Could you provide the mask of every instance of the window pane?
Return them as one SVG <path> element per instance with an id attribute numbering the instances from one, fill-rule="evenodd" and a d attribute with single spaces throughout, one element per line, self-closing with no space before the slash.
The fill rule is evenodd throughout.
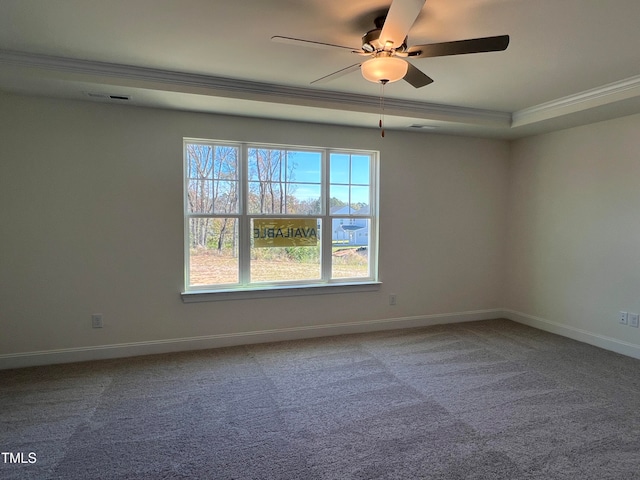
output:
<path id="1" fill-rule="evenodd" d="M 189 284 L 193 286 L 220 284 L 238 283 L 239 278 L 237 218 L 190 218 L 189 223 Z"/>
<path id="2" fill-rule="evenodd" d="M 369 219 L 352 217 L 350 218 L 334 218 L 332 221 L 332 278 L 361 278 L 370 276 L 369 267 Z"/>
<path id="3" fill-rule="evenodd" d="M 359 186 L 352 186 L 351 189 L 351 198 L 350 196 L 352 210 L 351 213 L 356 214 L 360 214 L 369 215 L 369 187 Z"/>
<path id="4" fill-rule="evenodd" d="M 286 194 L 284 183 L 264 182 L 249 182 L 248 202 L 249 204 L 248 209 L 250 214 L 274 214 L 285 213 Z"/>
<path id="5" fill-rule="evenodd" d="M 348 204 L 349 206 L 349 187 L 345 185 L 330 185 L 330 200 L 331 214 L 345 214 L 349 213 Z"/>
<path id="6" fill-rule="evenodd" d="M 189 213 L 201 214 L 224 213 L 238 213 L 238 182 L 234 181 L 208 180 L 197 179 L 193 180 L 189 180 L 188 191 L 188 200 L 187 209 Z"/>
<path id="7" fill-rule="evenodd" d="M 215 180 L 214 183 L 213 199 L 214 209 L 214 213 L 238 213 L 238 182 L 234 181 Z"/>
<path id="8" fill-rule="evenodd" d="M 362 156 L 354 155 L 351 159 L 351 183 L 354 184 L 369 185 L 369 178 L 370 158 L 367 156 Z"/>
<path id="9" fill-rule="evenodd" d="M 330 159 L 330 183 L 336 183 L 349 184 L 349 155 L 343 154 L 331 154 Z"/>
<path id="10" fill-rule="evenodd" d="M 283 182 L 286 180 L 286 151 L 266 148 L 250 148 L 248 151 L 249 180 L 254 181 L 266 182 L 270 181 Z"/>
<path id="11" fill-rule="evenodd" d="M 287 169 L 287 174 L 286 179 L 288 182 L 321 183 L 321 159 L 322 157 L 320 152 L 288 152 Z"/>
<path id="12" fill-rule="evenodd" d="M 304 280 L 319 280 L 321 276 L 321 237 L 320 233 L 321 219 L 316 219 L 316 233 L 317 240 L 316 244 L 311 246 L 297 246 L 295 230 L 284 228 L 279 232 L 282 243 L 291 243 L 291 245 L 283 246 L 256 247 L 256 241 L 252 239 L 250 258 L 250 272 L 251 282 L 280 282 Z M 268 236 L 253 229 L 258 225 L 255 220 L 251 228 L 255 236 Z M 282 223 L 293 222 L 299 219 L 283 219 Z M 277 231 L 279 219 L 272 219 Z M 269 236 L 273 238 L 279 234 L 271 232 Z M 291 237 L 292 241 L 288 242 L 284 237 Z"/>
<path id="13" fill-rule="evenodd" d="M 188 171 L 187 174 L 189 178 L 201 178 L 203 179 L 212 178 L 213 160 L 213 147 L 209 145 L 193 144 L 186 144 L 186 151 Z"/>
<path id="14" fill-rule="evenodd" d="M 281 150 L 250 148 L 248 161 L 249 173 L 248 212 L 254 214 L 263 214 L 284 213 L 285 205 L 286 152 Z"/>
<path id="15" fill-rule="evenodd" d="M 187 201 L 187 208 L 189 213 L 197 213 L 208 214 L 213 213 L 213 184 L 211 180 L 201 179 L 191 179 L 188 184 Z"/>
<path id="16" fill-rule="evenodd" d="M 234 180 L 238 180 L 238 149 L 235 147 L 217 145 L 214 150 L 213 172 L 212 174 L 214 179 Z"/>
<path id="17" fill-rule="evenodd" d="M 293 214 L 313 215 L 321 213 L 321 184 L 303 184 L 293 183 L 287 185 L 287 205 L 286 214 Z"/>

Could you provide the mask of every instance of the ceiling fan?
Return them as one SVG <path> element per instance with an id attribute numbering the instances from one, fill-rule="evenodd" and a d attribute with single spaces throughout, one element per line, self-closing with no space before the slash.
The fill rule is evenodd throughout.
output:
<path id="1" fill-rule="evenodd" d="M 509 35 L 504 35 L 421 45 L 407 46 L 407 35 L 427 0 L 393 0 L 386 17 L 378 17 L 375 21 L 375 28 L 363 35 L 361 48 L 357 48 L 282 36 L 273 36 L 271 41 L 311 47 L 347 50 L 370 58 L 314 80 L 312 84 L 324 83 L 360 69 L 363 77 L 371 82 L 385 84 L 403 79 L 414 87 L 419 88 L 432 83 L 432 79 L 407 60 L 413 59 L 486 52 L 503 51 L 509 46 Z"/>

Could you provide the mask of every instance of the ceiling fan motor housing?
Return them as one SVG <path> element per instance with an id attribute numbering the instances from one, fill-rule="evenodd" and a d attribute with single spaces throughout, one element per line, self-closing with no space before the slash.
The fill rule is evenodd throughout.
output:
<path id="1" fill-rule="evenodd" d="M 368 53 L 372 53 L 384 50 L 385 45 L 381 44 L 379 39 L 383 28 L 376 28 L 369 31 L 362 36 L 362 50 Z M 399 46 L 394 48 L 395 51 L 400 52 L 404 52 L 407 47 L 407 40 L 405 37 L 403 44 Z"/>
<path id="2" fill-rule="evenodd" d="M 377 28 L 367 32 L 367 33 L 362 36 L 362 48 L 365 52 L 372 53 L 376 51 L 381 48 L 379 43 L 379 39 L 381 32 L 381 28 Z"/>

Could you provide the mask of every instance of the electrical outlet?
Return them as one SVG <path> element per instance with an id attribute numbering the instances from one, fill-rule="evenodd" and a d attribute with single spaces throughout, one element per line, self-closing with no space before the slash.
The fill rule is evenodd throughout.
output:
<path id="1" fill-rule="evenodd" d="M 101 314 L 92 314 L 91 316 L 91 320 L 92 328 L 103 328 L 103 315 Z"/>
<path id="2" fill-rule="evenodd" d="M 389 297 L 389 305 L 396 305 L 397 303 L 397 299 L 396 294 L 390 294 Z"/>
<path id="3" fill-rule="evenodd" d="M 640 315 L 636 313 L 632 313 L 630 312 L 628 317 L 630 326 L 638 328 L 640 323 Z"/>
<path id="4" fill-rule="evenodd" d="M 618 320 L 619 324 L 623 325 L 627 325 L 628 323 L 628 312 L 622 311 L 620 311 L 619 314 Z"/>

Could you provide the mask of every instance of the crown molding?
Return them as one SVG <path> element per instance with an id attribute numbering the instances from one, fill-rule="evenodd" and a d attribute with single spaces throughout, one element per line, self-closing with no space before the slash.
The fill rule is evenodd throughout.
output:
<path id="1" fill-rule="evenodd" d="M 4 50 L 0 50 L 0 65 L 12 66 L 51 72 L 50 76 L 67 80 L 145 89 L 155 91 L 191 94 L 314 108 L 370 114 L 379 114 L 380 99 L 374 96 L 272 84 L 247 80 L 119 64 Z M 542 131 L 555 129 L 547 126 L 562 120 L 565 128 L 579 123 L 574 117 L 589 110 L 595 112 L 598 108 L 631 99 L 640 100 L 640 75 L 636 76 L 513 112 L 504 112 L 391 98 L 385 98 L 385 115 L 411 119 L 414 124 L 416 119 L 447 124 L 454 127 L 481 127 L 510 136 L 521 134 L 533 129 Z M 46 79 L 47 72 L 41 75 Z"/>
<path id="2" fill-rule="evenodd" d="M 515 128 L 540 122 L 582 111 L 591 109 L 640 96 L 640 75 L 619 81 L 547 102 L 520 110 L 513 113 L 512 127 Z"/>
<path id="3" fill-rule="evenodd" d="M 91 78 L 97 83 L 108 77 L 112 82 L 127 83 L 134 82 L 136 87 L 184 93 L 192 93 L 210 96 L 217 96 L 286 104 L 369 113 L 379 113 L 380 99 L 373 96 L 280 85 L 230 78 L 110 63 L 35 54 L 12 51 L 0 50 L 0 64 L 53 71 Z M 502 128 L 508 128 L 511 124 L 511 113 L 390 98 L 385 98 L 385 111 L 388 115 Z"/>

